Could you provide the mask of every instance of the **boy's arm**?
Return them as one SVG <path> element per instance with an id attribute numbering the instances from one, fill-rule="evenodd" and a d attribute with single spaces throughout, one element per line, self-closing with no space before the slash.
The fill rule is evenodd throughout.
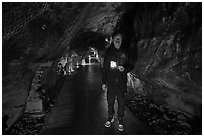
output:
<path id="1" fill-rule="evenodd" d="M 124 68 L 124 72 L 127 73 L 131 71 L 134 67 L 135 66 L 131 63 L 130 54 L 125 54 L 127 55 L 127 59 L 125 65 L 123 66 Z"/>

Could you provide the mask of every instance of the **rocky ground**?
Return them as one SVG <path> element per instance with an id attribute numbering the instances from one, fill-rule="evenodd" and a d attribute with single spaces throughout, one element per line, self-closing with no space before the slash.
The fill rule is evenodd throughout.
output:
<path id="1" fill-rule="evenodd" d="M 154 128 L 158 134 L 164 135 L 187 135 L 198 134 L 202 134 L 202 124 L 200 120 L 199 123 L 192 123 L 184 114 L 155 104 L 150 101 L 144 96 L 140 94 L 131 94 L 127 95 L 127 102 L 126 102 L 128 107 L 134 115 L 147 123 Z"/>

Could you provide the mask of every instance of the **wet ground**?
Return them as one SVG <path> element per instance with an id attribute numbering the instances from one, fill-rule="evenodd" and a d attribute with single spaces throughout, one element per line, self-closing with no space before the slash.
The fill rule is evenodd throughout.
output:
<path id="1" fill-rule="evenodd" d="M 63 87 L 60 92 L 54 106 L 51 111 L 51 113 L 46 121 L 44 126 L 40 134 L 55 134 L 59 135 L 63 134 L 64 135 L 68 134 L 81 135 L 81 134 L 88 135 L 94 134 L 95 135 L 102 135 L 107 134 L 112 135 L 116 134 L 137 135 L 147 135 L 156 134 L 154 130 L 147 124 L 143 122 L 137 118 L 130 112 L 128 108 L 126 108 L 125 115 L 126 116 L 124 120 L 125 124 L 125 131 L 121 132 L 117 130 L 117 115 L 113 125 L 109 128 L 103 127 L 107 117 L 107 108 L 106 93 L 101 90 L 101 77 L 100 70 L 98 65 L 92 65 L 88 66 L 81 67 L 79 71 L 71 78 L 67 78 L 65 82 Z M 115 109 L 117 109 L 117 103 L 116 101 Z"/>

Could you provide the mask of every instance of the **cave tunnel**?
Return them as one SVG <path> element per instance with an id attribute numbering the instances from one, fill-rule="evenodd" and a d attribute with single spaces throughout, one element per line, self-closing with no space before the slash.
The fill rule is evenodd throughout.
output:
<path id="1" fill-rule="evenodd" d="M 18 135 L 23 134 L 34 135 L 114 135 L 202 135 L 202 2 L 196 2 L 119 2 L 15 2 L 2 2 L 2 135 Z M 116 99 L 111 101 L 110 97 Z"/>

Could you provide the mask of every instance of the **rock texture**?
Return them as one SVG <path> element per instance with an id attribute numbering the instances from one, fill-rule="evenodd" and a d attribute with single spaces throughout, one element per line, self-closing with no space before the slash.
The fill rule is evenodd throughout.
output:
<path id="1" fill-rule="evenodd" d="M 140 81 L 140 88 L 143 87 L 142 93 L 149 97 L 152 100 L 157 103 L 176 110 L 184 112 L 190 115 L 201 117 L 202 113 L 202 75 L 201 77 L 202 69 L 202 37 L 201 14 L 201 3 L 165 3 L 149 4 L 141 3 L 141 5 L 135 7 L 128 15 L 132 14 L 133 19 L 128 22 L 127 21 L 128 16 L 124 16 L 124 23 L 120 25 L 126 35 L 132 34 L 131 37 L 128 37 L 130 49 L 135 50 L 133 54 L 137 52 L 137 60 L 135 63 L 135 68 L 133 72 Z M 131 33 L 128 25 L 126 24 L 133 24 Z"/>
<path id="2" fill-rule="evenodd" d="M 71 45 L 72 40 L 78 33 L 82 33 L 87 31 L 91 31 L 98 32 L 104 34 L 111 34 L 115 26 L 122 14 L 126 9 L 118 11 L 118 7 L 123 7 L 121 3 L 3 3 L 3 49 L 4 53 L 8 53 L 3 55 L 5 61 L 8 60 L 23 60 L 42 61 L 53 60 L 57 58 L 61 57 L 61 54 L 66 53 Z M 19 48 L 14 49 L 14 46 Z M 10 55 L 12 52 L 13 56 Z"/>
<path id="3" fill-rule="evenodd" d="M 106 48 L 104 38 L 109 35 L 116 29 L 120 29 L 124 36 L 124 42 L 127 49 L 131 51 L 135 68 L 133 72 L 140 86 L 139 92 L 158 104 L 180 111 L 197 118 L 201 118 L 202 94 L 202 57 L 202 3 L 76 3 L 24 3 L 8 3 L 4 2 L 2 5 L 2 40 L 3 44 L 2 46 L 3 92 L 3 115 L 11 114 L 9 121 L 12 123 L 20 113 L 21 107 L 16 108 L 13 100 L 17 98 L 20 100 L 18 106 L 22 104 L 25 100 L 29 91 L 28 81 L 32 81 L 32 75 L 36 73 L 37 63 L 45 63 L 49 61 L 54 61 L 74 49 L 80 56 L 79 52 L 83 54 L 90 45 L 94 46 L 102 51 Z M 134 91 L 138 91 L 137 87 Z"/>

